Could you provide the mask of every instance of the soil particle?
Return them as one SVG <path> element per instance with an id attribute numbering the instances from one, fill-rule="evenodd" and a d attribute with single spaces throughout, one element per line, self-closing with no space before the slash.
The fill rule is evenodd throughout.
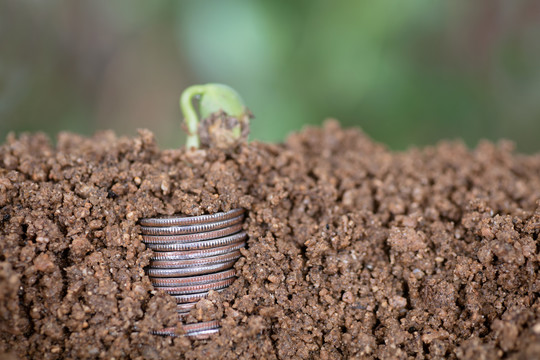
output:
<path id="1" fill-rule="evenodd" d="M 201 120 L 198 127 L 198 133 L 200 138 L 201 146 L 206 147 L 215 147 L 227 152 L 234 149 L 239 145 L 246 142 L 250 131 L 249 126 L 249 120 L 254 117 L 247 108 L 245 113 L 238 117 L 233 117 L 221 110 L 211 114 L 207 117 Z"/>
<path id="2" fill-rule="evenodd" d="M 151 132 L 141 130 L 137 138 L 118 138 L 110 131 L 87 138 L 71 134 L 59 134 L 56 147 L 43 135 L 8 136 L 0 151 L 0 354 L 8 358 L 60 359 L 65 358 L 201 359 L 206 358 L 300 358 L 459 359 L 540 358 L 539 252 L 540 212 L 540 155 L 517 155 L 509 143 L 482 143 L 471 151 L 459 142 L 442 142 L 436 146 L 393 154 L 355 129 L 344 130 L 331 120 L 321 128 L 309 128 L 290 136 L 284 144 L 246 143 L 227 153 L 213 148 L 186 153 L 184 149 L 159 151 Z M 179 325 L 173 297 L 154 289 L 144 271 L 152 254 L 142 243 L 138 219 L 180 213 L 191 215 L 224 211 L 239 207 L 247 209 L 245 227 L 250 239 L 236 265 L 238 279 L 223 293 L 212 292 L 181 321 L 188 323 L 221 318 L 222 331 L 208 341 L 153 336 L 150 330 Z"/>

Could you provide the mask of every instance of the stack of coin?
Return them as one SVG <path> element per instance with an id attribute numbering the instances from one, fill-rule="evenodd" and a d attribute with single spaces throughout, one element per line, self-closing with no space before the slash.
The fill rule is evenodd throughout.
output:
<path id="1" fill-rule="evenodd" d="M 168 293 L 176 299 L 178 315 L 182 317 L 188 314 L 195 305 L 197 301 L 207 297 L 210 290 L 221 291 L 233 283 L 236 274 L 233 265 L 241 255 L 240 250 L 246 243 L 247 234 L 242 230 L 244 217 L 244 209 L 235 209 L 230 211 L 192 217 L 178 216 L 155 218 L 144 218 L 140 222 L 143 240 L 147 247 L 154 251 L 147 273 L 154 287 Z M 212 321 L 204 323 L 185 325 L 186 336 L 194 337 L 205 336 L 219 331 L 219 322 Z M 156 334 L 173 335 L 175 330 L 165 329 L 155 332 Z"/>

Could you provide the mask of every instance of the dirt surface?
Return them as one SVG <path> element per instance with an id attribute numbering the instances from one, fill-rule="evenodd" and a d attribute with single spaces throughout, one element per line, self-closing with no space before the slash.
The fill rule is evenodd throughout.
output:
<path id="1" fill-rule="evenodd" d="M 144 359 L 263 358 L 496 359 L 501 358 L 540 359 L 539 251 L 540 211 L 540 156 L 515 155 L 510 144 L 481 143 L 473 152 L 460 143 L 443 143 L 433 147 L 394 154 L 356 130 L 343 130 L 334 122 L 327 122 L 322 129 L 308 129 L 293 135 L 282 145 L 251 143 L 226 154 L 214 149 L 185 154 L 184 150 L 159 151 L 151 133 L 143 130 L 136 139 L 118 138 L 108 131 L 89 139 L 70 134 L 60 134 L 56 148 L 43 135 L 8 137 L 0 152 L 0 354 L 14 358 L 54 359 L 59 358 L 135 358 Z M 154 292 L 144 272 L 151 254 L 140 240 L 138 219 L 173 212 L 194 215 L 229 210 L 240 206 L 248 210 L 245 228 L 251 238 L 236 266 L 240 278 L 227 290 L 199 302 L 186 322 L 222 318 L 222 333 L 205 341 L 153 336 L 148 331 L 177 324 L 174 299 L 161 292 Z"/>

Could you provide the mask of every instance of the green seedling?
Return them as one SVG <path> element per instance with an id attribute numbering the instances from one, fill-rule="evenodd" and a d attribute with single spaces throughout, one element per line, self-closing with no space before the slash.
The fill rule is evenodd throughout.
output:
<path id="1" fill-rule="evenodd" d="M 221 84 L 208 84 L 204 85 L 195 85 L 187 88 L 182 94 L 180 98 L 180 107 L 184 117 L 185 125 L 188 135 L 185 146 L 189 149 L 201 147 L 201 137 L 203 141 L 203 145 L 214 146 L 221 148 L 225 148 L 231 146 L 246 137 L 249 130 L 249 121 L 251 114 L 245 105 L 239 94 L 229 86 Z M 197 109 L 194 106 L 194 99 L 198 96 Z"/>

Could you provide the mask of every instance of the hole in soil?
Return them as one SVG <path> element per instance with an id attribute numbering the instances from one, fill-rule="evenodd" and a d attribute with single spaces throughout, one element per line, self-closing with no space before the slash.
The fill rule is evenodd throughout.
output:
<path id="1" fill-rule="evenodd" d="M 35 325 L 34 320 L 31 315 L 30 312 L 30 306 L 25 304 L 24 301 L 24 291 L 21 286 L 18 293 L 19 305 L 25 314 L 27 319 L 28 319 L 29 325 L 27 331 L 23 333 L 25 337 L 28 338 L 34 334 L 35 332 Z"/>
<path id="2" fill-rule="evenodd" d="M 107 198 L 114 199 L 118 197 L 118 196 L 115 192 L 110 189 L 108 190 L 107 191 Z"/>
<path id="3" fill-rule="evenodd" d="M 62 286 L 61 297 L 64 298 L 67 294 L 67 286 L 68 288 L 67 282 L 68 284 L 67 274 L 65 269 L 71 265 L 71 261 L 69 259 L 69 248 L 65 248 L 62 252 L 59 258 L 60 262 L 59 266 L 62 277 L 63 282 Z"/>
<path id="4" fill-rule="evenodd" d="M 376 333 L 375 332 L 380 325 L 381 323 L 378 317 L 377 318 L 376 316 L 374 325 L 372 327 L 372 333 Z M 376 305 L 374 309 L 373 313 L 376 314 L 378 310 L 378 305 Z"/>
<path id="5" fill-rule="evenodd" d="M 287 296 L 288 300 L 292 300 L 292 296 L 293 298 L 292 294 L 288 294 Z"/>
<path id="6" fill-rule="evenodd" d="M 306 264 L 308 260 L 306 252 L 307 252 L 307 246 L 305 245 L 301 245 L 299 248 L 301 256 L 302 256 L 303 265 L 305 265 Z M 302 266 L 302 267 L 303 276 L 306 276 L 309 270 L 308 270 L 306 266 Z"/>
<path id="7" fill-rule="evenodd" d="M 406 308 L 407 310 L 411 310 L 412 309 L 411 302 L 409 296 L 409 287 L 407 281 L 403 280 L 402 284 L 403 288 L 403 296 L 407 301 Z"/>
<path id="8" fill-rule="evenodd" d="M 376 194 L 377 191 L 375 187 L 374 186 L 371 190 L 371 194 L 373 209 L 373 213 L 376 214 L 377 214 L 380 208 L 380 203 L 377 199 Z"/>
<path id="9" fill-rule="evenodd" d="M 459 287 L 458 292 L 458 297 L 457 297 L 455 302 L 456 306 L 460 309 L 462 313 L 466 311 L 465 305 L 467 296 L 466 291 L 466 286 L 465 284 L 461 284 Z"/>
<path id="10" fill-rule="evenodd" d="M 430 354 L 430 352 L 428 344 L 424 343 L 423 344 L 423 350 L 425 355 Z"/>
<path id="11" fill-rule="evenodd" d="M 28 225 L 26 224 L 22 224 L 21 226 L 22 234 L 19 241 L 19 245 L 21 246 L 25 246 L 27 242 L 27 235 Z"/>
<path id="12" fill-rule="evenodd" d="M 62 331 L 63 329 L 64 338 L 67 339 L 69 338 L 71 333 L 68 327 L 67 326 L 63 326 Z"/>
<path id="13" fill-rule="evenodd" d="M 478 325 L 478 337 L 482 339 L 486 337 L 490 334 L 491 324 L 490 316 L 488 314 L 484 314 L 484 319 Z"/>
<path id="14" fill-rule="evenodd" d="M 390 246 L 387 241 L 383 241 L 381 245 L 382 245 L 382 249 L 384 253 L 386 256 L 388 263 L 391 263 L 391 250 Z"/>

